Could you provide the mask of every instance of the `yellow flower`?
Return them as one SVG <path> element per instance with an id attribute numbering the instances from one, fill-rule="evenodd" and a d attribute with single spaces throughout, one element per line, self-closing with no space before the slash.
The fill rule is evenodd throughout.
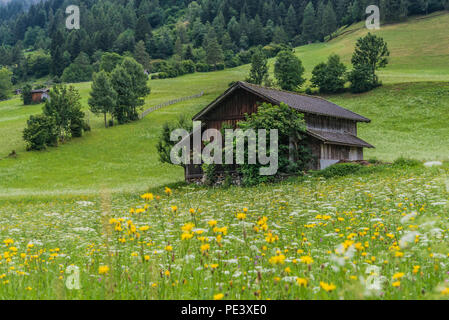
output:
<path id="1" fill-rule="evenodd" d="M 393 280 L 397 280 L 402 278 L 405 274 L 406 273 L 400 272 L 395 274 L 394 274 L 392 278 Z"/>
<path id="2" fill-rule="evenodd" d="M 165 247 L 165 250 L 169 252 L 173 251 L 173 247 L 170 245 L 169 245 Z"/>
<path id="3" fill-rule="evenodd" d="M 170 271 L 168 270 L 167 269 L 164 273 L 165 276 L 169 277 L 170 275 Z"/>
<path id="4" fill-rule="evenodd" d="M 396 251 L 395 253 L 395 257 L 403 257 L 404 253 L 399 251 Z"/>
<path id="5" fill-rule="evenodd" d="M 224 294 L 220 293 L 219 294 L 215 294 L 214 296 L 214 300 L 222 300 L 224 298 Z"/>
<path id="6" fill-rule="evenodd" d="M 301 257 L 300 258 L 301 262 L 303 262 L 303 263 L 308 265 L 313 263 L 314 259 L 313 261 L 312 257 L 308 256 L 303 256 Z"/>
<path id="7" fill-rule="evenodd" d="M 308 283 L 307 279 L 303 278 L 296 278 L 296 281 L 299 286 L 302 286 L 307 287 Z"/>
<path id="8" fill-rule="evenodd" d="M 441 292 L 442 295 L 449 295 L 449 288 L 445 287 L 447 288 L 444 288 Z"/>
<path id="9" fill-rule="evenodd" d="M 210 220 L 208 223 L 210 227 L 215 227 L 217 225 L 217 221 L 215 220 Z"/>
<path id="10" fill-rule="evenodd" d="M 192 238 L 193 237 L 193 233 L 188 233 L 184 232 L 181 237 L 182 240 L 188 240 Z"/>
<path id="11" fill-rule="evenodd" d="M 102 266 L 100 266 L 98 271 L 100 275 L 101 274 L 107 274 L 109 272 L 110 268 L 106 265 Z"/>
<path id="12" fill-rule="evenodd" d="M 401 283 L 400 281 L 395 281 L 397 282 L 393 282 L 392 285 L 394 287 L 399 287 Z"/>
<path id="13" fill-rule="evenodd" d="M 167 195 L 171 195 L 172 194 L 172 190 L 170 188 L 166 187 L 165 188 L 165 192 Z"/>
<path id="14" fill-rule="evenodd" d="M 149 261 L 150 260 L 150 256 L 149 255 L 145 255 L 144 258 L 145 261 Z"/>
<path id="15" fill-rule="evenodd" d="M 212 264 L 210 265 L 211 269 L 215 269 L 218 268 L 219 265 L 217 264 Z"/>
<path id="16" fill-rule="evenodd" d="M 238 213 L 236 216 L 238 220 L 242 220 L 246 219 L 246 214 L 244 213 Z"/>
<path id="17" fill-rule="evenodd" d="M 201 245 L 201 251 L 204 252 L 209 250 L 210 249 L 210 245 L 208 244 L 205 244 Z"/>
<path id="18" fill-rule="evenodd" d="M 190 210 L 189 208 L 189 213 L 192 214 L 196 213 L 195 212 L 195 209 L 191 208 Z"/>
<path id="19" fill-rule="evenodd" d="M 173 212 L 177 212 L 178 208 L 177 206 L 171 206 L 171 208 Z"/>
<path id="20" fill-rule="evenodd" d="M 415 265 L 414 267 L 413 265 L 413 273 L 416 274 L 419 272 L 420 268 L 420 266 L 419 265 Z"/>
<path id="21" fill-rule="evenodd" d="M 195 226 L 193 223 L 189 222 L 190 223 L 187 223 L 183 226 L 181 227 L 182 231 L 186 232 L 190 232 Z"/>
<path id="22" fill-rule="evenodd" d="M 32 288 L 28 286 L 28 287 L 25 288 L 25 290 L 30 291 L 32 290 Z"/>
<path id="23" fill-rule="evenodd" d="M 283 270 L 287 273 L 291 273 L 291 268 L 289 267 L 287 267 Z"/>
<path id="24" fill-rule="evenodd" d="M 285 255 L 278 255 L 274 256 L 269 259 L 269 263 L 272 264 L 284 264 L 286 258 Z"/>
<path id="25" fill-rule="evenodd" d="M 143 226 L 138 229 L 143 232 L 146 231 L 147 231 L 151 228 L 148 226 Z"/>
<path id="26" fill-rule="evenodd" d="M 330 284 L 324 282 L 320 282 L 320 287 L 327 292 L 330 292 L 336 289 L 336 286 L 333 284 L 332 283 Z"/>
<path id="27" fill-rule="evenodd" d="M 3 241 L 6 246 L 8 246 L 14 243 L 14 240 L 9 238 L 7 239 L 6 239 Z"/>
<path id="28" fill-rule="evenodd" d="M 141 194 L 141 198 L 145 200 L 150 200 L 150 201 L 154 199 L 154 197 L 152 193 L 146 193 L 142 195 Z"/>

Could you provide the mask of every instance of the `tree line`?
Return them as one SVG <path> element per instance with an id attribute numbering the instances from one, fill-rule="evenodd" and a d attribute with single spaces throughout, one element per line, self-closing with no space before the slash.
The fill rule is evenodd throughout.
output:
<path id="1" fill-rule="evenodd" d="M 48 0 L 33 5 L 18 7 L 13 10 L 8 6 L 0 7 L 0 30 L 0 65 L 9 66 L 14 73 L 13 80 L 20 80 L 50 74 L 60 78 L 71 64 L 95 66 L 103 52 L 113 52 L 123 55 L 133 55 L 147 70 L 163 73 L 162 77 L 175 76 L 182 61 L 193 61 L 196 71 L 208 71 L 219 68 L 236 66 L 247 62 L 252 53 L 250 49 L 259 46 L 275 46 L 285 45 L 296 46 L 332 37 L 337 28 L 365 19 L 365 7 L 372 4 L 379 5 L 383 22 L 395 22 L 414 14 L 425 14 L 449 7 L 449 0 L 242 0 L 163 0 L 102 0 L 98 1 L 78 0 L 69 2 L 80 6 L 81 30 L 65 30 L 65 11 L 68 1 Z M 75 79 L 73 66 L 65 76 L 66 81 Z M 24 56 L 23 50 L 31 50 L 37 52 Z M 161 59 L 168 61 L 165 65 L 160 63 Z"/>
<path id="2" fill-rule="evenodd" d="M 387 44 L 384 39 L 375 35 L 368 33 L 365 37 L 359 38 L 356 43 L 355 49 L 351 59 L 352 69 L 348 73 L 346 66 L 340 61 L 340 57 L 335 54 L 329 56 L 328 61 L 320 63 L 314 67 L 310 81 L 312 87 L 318 88 L 321 93 L 336 93 L 344 90 L 346 82 L 350 81 L 350 88 L 352 92 L 357 93 L 369 91 L 381 84 L 375 71 L 388 65 L 388 58 L 390 54 Z M 269 87 L 276 85 L 284 90 L 293 91 L 298 91 L 306 80 L 303 76 L 305 70 L 300 59 L 294 53 L 292 49 L 279 52 L 275 60 L 274 71 L 275 83 L 269 78 L 268 59 L 264 52 L 259 48 L 252 57 L 250 72 L 246 81 L 259 85 L 263 84 Z M 311 89 L 307 88 L 306 93 L 312 93 Z"/>

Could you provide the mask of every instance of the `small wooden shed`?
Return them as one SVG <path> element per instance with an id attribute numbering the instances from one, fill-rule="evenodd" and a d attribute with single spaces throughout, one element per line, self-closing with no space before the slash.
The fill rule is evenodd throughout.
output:
<path id="1" fill-rule="evenodd" d="M 238 122 L 245 119 L 245 114 L 251 114 L 256 112 L 259 104 L 265 102 L 278 105 L 282 102 L 303 113 L 307 128 L 308 142 L 316 161 L 310 164 L 310 168 L 318 170 L 323 169 L 342 160 L 363 160 L 364 148 L 374 148 L 372 145 L 357 137 L 357 123 L 362 122 L 369 123 L 371 120 L 339 106 L 320 97 L 306 95 L 259 86 L 243 82 L 237 82 L 214 101 L 193 117 L 193 121 L 202 121 L 202 131 L 213 128 L 220 130 L 224 124 L 236 127 Z M 200 165 L 186 165 L 185 177 L 187 181 L 200 178 L 203 174 Z"/>
<path id="2" fill-rule="evenodd" d="M 50 90 L 48 89 L 39 89 L 37 90 L 32 90 L 31 92 L 32 96 L 32 100 L 34 103 L 38 103 L 44 100 L 48 100 L 49 98 L 49 94 Z"/>

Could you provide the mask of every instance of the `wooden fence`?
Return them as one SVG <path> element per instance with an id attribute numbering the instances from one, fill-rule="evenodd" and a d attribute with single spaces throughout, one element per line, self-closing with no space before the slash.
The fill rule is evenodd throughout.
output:
<path id="1" fill-rule="evenodd" d="M 148 115 L 148 114 L 166 106 L 172 105 L 180 102 L 196 98 L 198 98 L 204 95 L 204 91 L 200 93 L 192 96 L 179 98 L 162 103 L 156 106 L 150 108 L 146 110 L 139 116 L 140 118 L 141 119 Z"/>

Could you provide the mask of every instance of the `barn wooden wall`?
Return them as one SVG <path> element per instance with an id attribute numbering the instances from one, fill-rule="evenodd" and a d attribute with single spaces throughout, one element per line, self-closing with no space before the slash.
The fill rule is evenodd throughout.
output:
<path id="1" fill-rule="evenodd" d="M 348 132 L 354 135 L 357 135 L 357 122 L 345 119 L 334 118 L 326 116 L 321 116 L 309 114 L 305 114 L 305 120 L 307 124 L 308 128 L 312 129 L 321 130 L 325 130 L 337 132 Z"/>
<path id="2" fill-rule="evenodd" d="M 237 122 L 245 119 L 245 114 L 251 114 L 257 111 L 257 102 L 266 102 L 261 98 L 239 88 L 235 93 L 223 100 L 216 108 L 206 115 L 206 117 L 202 120 L 206 122 L 206 128 L 209 129 L 213 128 L 219 130 L 222 128 L 223 124 L 231 125 L 232 127 L 236 127 Z"/>

